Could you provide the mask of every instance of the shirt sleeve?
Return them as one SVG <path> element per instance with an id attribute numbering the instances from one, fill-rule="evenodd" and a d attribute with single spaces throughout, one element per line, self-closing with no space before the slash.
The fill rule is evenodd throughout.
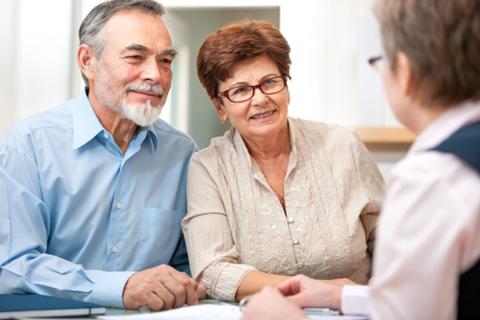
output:
<path id="1" fill-rule="evenodd" d="M 474 172 L 465 173 L 466 167 L 450 155 L 437 155 L 433 151 L 414 156 L 413 162 L 407 159 L 396 168 L 392 174 L 380 223 L 374 265 L 374 277 L 371 283 L 370 296 L 370 307 L 372 319 L 454 319 L 457 301 L 458 275 L 472 260 L 466 262 L 465 257 L 478 257 L 478 251 L 472 255 L 472 243 L 477 243 L 478 250 L 479 207 L 478 192 L 480 185 L 478 177 Z"/>
<path id="2" fill-rule="evenodd" d="M 188 205 L 188 212 L 186 217 L 183 221 L 183 229 L 186 240 L 192 274 L 195 279 L 200 280 L 207 289 L 207 294 L 214 298 L 233 301 L 238 287 L 246 274 L 256 268 L 251 266 L 239 263 L 239 254 L 233 241 L 232 234 L 227 219 L 224 206 L 221 199 L 219 190 L 213 177 L 200 161 L 194 156 L 190 165 L 187 191 Z"/>
<path id="3" fill-rule="evenodd" d="M 372 257 L 375 243 L 375 239 L 377 222 L 381 208 L 382 203 L 384 196 L 385 185 L 381 174 L 365 146 L 355 133 L 356 143 L 355 149 L 357 170 L 359 177 L 360 183 L 368 199 L 367 203 L 361 211 L 360 217 L 365 233 L 367 242 L 368 250 Z"/>
<path id="4" fill-rule="evenodd" d="M 188 255 L 184 236 L 182 231 L 178 240 L 177 246 L 169 263 L 168 264 L 179 271 L 184 272 L 191 276 L 191 272 L 189 264 L 189 259 Z M 185 166 L 183 170 L 182 183 L 183 188 L 181 194 L 177 194 L 177 197 L 183 197 L 185 200 L 185 208 L 186 206 L 186 188 L 188 172 L 190 164 L 190 161 L 188 161 Z M 194 153 L 198 151 L 198 148 L 194 143 L 188 157 L 190 160 Z"/>
<path id="5" fill-rule="evenodd" d="M 35 167 L 34 158 L 12 148 L 6 149 L 5 145 L 0 145 L 0 230 L 0 293 L 32 293 L 56 296 L 92 302 L 107 306 L 123 307 L 122 296 L 124 285 L 133 272 L 109 272 L 98 270 L 86 270 L 82 266 L 53 255 L 48 252 L 50 225 L 51 216 L 47 206 L 42 200 L 42 192 Z"/>
<path id="6" fill-rule="evenodd" d="M 354 285 L 345 285 L 342 289 L 342 293 L 341 310 L 343 314 L 348 315 L 368 316 L 370 314 L 369 309 L 369 301 L 368 286 Z"/>

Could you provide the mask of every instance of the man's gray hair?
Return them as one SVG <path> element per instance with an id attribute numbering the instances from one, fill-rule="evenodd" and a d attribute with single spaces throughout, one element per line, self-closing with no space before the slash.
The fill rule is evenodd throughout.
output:
<path id="1" fill-rule="evenodd" d="M 101 39 L 100 33 L 109 19 L 116 13 L 123 10 L 132 10 L 141 11 L 155 15 L 163 16 L 165 13 L 164 7 L 159 3 L 153 0 L 109 0 L 111 1 L 106 1 L 94 7 L 83 20 L 79 29 L 79 35 L 80 45 L 85 44 L 92 48 L 96 57 L 100 57 L 104 48 L 104 44 L 103 39 Z M 88 80 L 82 73 L 82 77 L 88 87 Z"/>

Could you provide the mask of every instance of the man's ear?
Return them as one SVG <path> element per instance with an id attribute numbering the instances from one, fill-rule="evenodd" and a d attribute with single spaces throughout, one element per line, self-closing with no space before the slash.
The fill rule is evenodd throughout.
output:
<path id="1" fill-rule="evenodd" d="M 228 119 L 228 117 L 224 110 L 224 106 L 222 103 L 221 99 L 217 97 L 213 98 L 211 100 L 216 110 L 220 120 L 223 125 Z"/>
<path id="2" fill-rule="evenodd" d="M 403 95 L 406 96 L 411 97 L 414 91 L 416 84 L 416 79 L 412 69 L 412 66 L 409 59 L 405 53 L 400 52 L 396 54 L 395 69 L 395 75 L 398 81 L 401 90 Z"/>
<path id="3" fill-rule="evenodd" d="M 92 48 L 85 44 L 81 44 L 78 49 L 77 54 L 77 62 L 79 66 L 81 73 L 89 80 L 94 80 L 96 73 L 96 66 L 97 60 Z"/>

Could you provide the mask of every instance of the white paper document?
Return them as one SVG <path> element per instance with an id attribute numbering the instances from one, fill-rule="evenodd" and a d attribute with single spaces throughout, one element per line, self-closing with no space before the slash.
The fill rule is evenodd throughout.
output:
<path id="1" fill-rule="evenodd" d="M 113 316 L 104 316 L 98 317 L 99 319 L 112 320 L 187 320 L 206 320 L 210 319 L 227 320 L 241 320 L 241 312 L 238 306 L 223 304 L 198 304 L 200 305 L 188 306 L 169 311 L 155 312 L 131 315 Z"/>
<path id="2" fill-rule="evenodd" d="M 240 320 L 242 315 L 240 308 L 235 305 L 218 303 L 216 304 L 202 304 L 184 307 L 173 310 L 158 312 L 145 313 L 129 315 L 109 316 L 99 316 L 98 319 L 111 320 L 207 320 L 211 319 L 220 320 Z M 304 310 L 311 320 L 334 320 L 338 319 L 349 320 L 356 320 L 365 319 L 367 318 L 357 317 L 341 316 L 330 310 L 326 309 L 319 309 L 313 308 Z"/>

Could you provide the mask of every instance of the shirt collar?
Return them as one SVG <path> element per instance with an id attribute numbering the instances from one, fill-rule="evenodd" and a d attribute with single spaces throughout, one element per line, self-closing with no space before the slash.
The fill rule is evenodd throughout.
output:
<path id="1" fill-rule="evenodd" d="M 94 111 L 88 99 L 87 94 L 87 88 L 82 94 L 79 100 L 79 103 L 73 106 L 72 115 L 73 113 L 73 151 L 81 147 L 86 144 L 90 141 L 101 132 L 105 130 L 101 124 Z"/>
<path id="2" fill-rule="evenodd" d="M 462 127 L 470 123 L 475 122 L 480 120 L 480 103 L 464 103 L 464 104 L 451 108 L 445 112 L 422 132 L 418 136 L 409 153 L 413 153 L 423 151 L 434 147 L 446 139 L 456 131 Z"/>
<path id="3" fill-rule="evenodd" d="M 291 151 L 290 155 L 289 164 L 287 170 L 286 176 L 288 176 L 289 172 L 295 168 L 297 163 L 298 158 L 297 145 L 297 133 L 298 129 L 295 122 L 289 118 L 288 121 L 289 131 L 290 135 Z"/>
<path id="4" fill-rule="evenodd" d="M 73 108 L 73 151 L 83 146 L 89 142 L 101 132 L 106 131 L 100 122 L 89 101 L 87 95 L 88 89 L 85 89 L 80 98 L 78 103 Z M 158 145 L 158 136 L 153 125 L 151 125 L 144 127 L 139 127 L 137 135 L 146 130 L 146 136 L 150 137 L 151 145 L 154 151 L 156 150 Z"/>
<path id="5" fill-rule="evenodd" d="M 146 132 L 146 136 L 149 137 L 150 137 L 151 146 L 154 151 L 156 151 L 158 146 L 158 136 L 156 131 L 155 130 L 154 125 L 148 125 L 150 126 L 143 127 L 139 127 L 138 132 L 139 135 L 142 132 Z"/>
<path id="6" fill-rule="evenodd" d="M 296 144 L 297 138 L 297 133 L 298 129 L 295 122 L 289 118 L 288 121 L 289 130 L 291 147 L 292 148 L 291 152 L 291 156 L 297 157 L 297 142 Z"/>

